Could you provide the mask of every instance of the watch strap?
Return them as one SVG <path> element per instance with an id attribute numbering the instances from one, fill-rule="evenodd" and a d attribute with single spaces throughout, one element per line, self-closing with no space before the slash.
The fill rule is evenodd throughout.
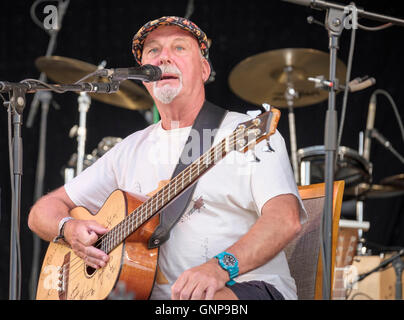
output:
<path id="1" fill-rule="evenodd" d="M 225 284 L 230 286 L 235 284 L 236 283 L 233 279 L 238 276 L 239 269 L 238 266 L 238 261 L 236 257 L 232 254 L 227 252 L 222 252 L 217 255 L 214 258 L 218 259 L 218 262 L 221 267 L 230 274 L 229 275 L 230 280 Z M 234 266 L 230 268 L 222 263 L 222 260 L 225 255 L 229 255 L 233 257 L 234 258 L 236 262 Z"/>
<path id="2" fill-rule="evenodd" d="M 53 240 L 54 243 L 56 243 L 60 240 L 65 240 L 64 233 L 64 228 L 67 221 L 74 219 L 73 217 L 69 216 L 68 217 L 64 217 L 64 218 L 60 220 L 58 227 L 58 236 L 56 236 Z"/>

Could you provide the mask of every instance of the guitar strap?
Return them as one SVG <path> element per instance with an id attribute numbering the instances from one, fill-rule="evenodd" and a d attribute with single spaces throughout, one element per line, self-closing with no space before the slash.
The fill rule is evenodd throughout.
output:
<path id="1" fill-rule="evenodd" d="M 197 116 L 191 130 L 191 133 L 187 140 L 177 165 L 171 178 L 173 178 L 185 169 L 189 165 L 204 153 L 211 148 L 216 132 L 228 111 L 205 100 L 204 104 Z M 191 201 L 197 182 L 188 188 L 176 199 L 160 212 L 160 223 L 150 238 L 148 244 L 149 249 L 155 248 L 159 246 L 169 239 L 170 231 L 179 220 Z M 195 129 L 199 135 L 199 149 L 196 146 L 195 148 L 189 143 L 197 143 L 196 139 L 192 139 L 192 133 Z M 203 143 L 204 138 L 203 130 L 209 130 L 211 141 Z M 183 163 L 182 159 L 191 159 L 187 165 Z"/>

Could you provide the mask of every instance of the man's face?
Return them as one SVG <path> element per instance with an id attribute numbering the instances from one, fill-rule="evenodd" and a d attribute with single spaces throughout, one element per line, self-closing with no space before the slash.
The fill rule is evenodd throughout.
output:
<path id="1" fill-rule="evenodd" d="M 162 69 L 162 80 L 155 82 L 144 84 L 151 95 L 166 104 L 170 103 L 173 99 L 179 95 L 191 95 L 194 89 L 203 86 L 209 75 L 210 67 L 207 61 L 201 55 L 199 46 L 197 41 L 190 33 L 175 26 L 163 26 L 158 28 L 149 34 L 146 39 L 143 47 L 142 64 L 150 64 L 158 66 Z"/>

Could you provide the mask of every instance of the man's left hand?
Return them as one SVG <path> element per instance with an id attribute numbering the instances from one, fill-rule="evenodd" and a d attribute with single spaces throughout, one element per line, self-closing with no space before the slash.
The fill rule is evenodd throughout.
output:
<path id="1" fill-rule="evenodd" d="M 216 292 L 224 287 L 227 281 L 229 281 L 229 273 L 221 268 L 216 259 L 213 259 L 199 266 L 187 270 L 181 274 L 171 288 L 171 299 L 176 300 L 199 300 L 203 299 L 208 300 L 212 300 Z"/>

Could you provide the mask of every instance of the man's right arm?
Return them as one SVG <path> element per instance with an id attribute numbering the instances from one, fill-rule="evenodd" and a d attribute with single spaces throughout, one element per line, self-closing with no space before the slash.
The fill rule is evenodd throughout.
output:
<path id="1" fill-rule="evenodd" d="M 62 218 L 69 216 L 69 211 L 76 206 L 75 205 L 66 192 L 63 186 L 40 198 L 31 209 L 28 218 L 28 227 L 41 238 L 47 241 L 52 241 L 58 234 L 58 224 Z"/>
<path id="2" fill-rule="evenodd" d="M 64 218 L 69 216 L 69 211 L 76 206 L 66 192 L 63 186 L 40 198 L 31 209 L 28 219 L 28 227 L 41 238 L 47 241 L 52 241 L 58 234 L 59 222 Z M 104 267 L 108 259 L 108 255 L 92 245 L 98 240 L 98 235 L 106 233 L 109 230 L 93 220 L 73 220 L 66 221 L 64 229 L 65 240 L 69 243 L 76 254 L 84 260 L 88 264 L 95 268 Z"/>

